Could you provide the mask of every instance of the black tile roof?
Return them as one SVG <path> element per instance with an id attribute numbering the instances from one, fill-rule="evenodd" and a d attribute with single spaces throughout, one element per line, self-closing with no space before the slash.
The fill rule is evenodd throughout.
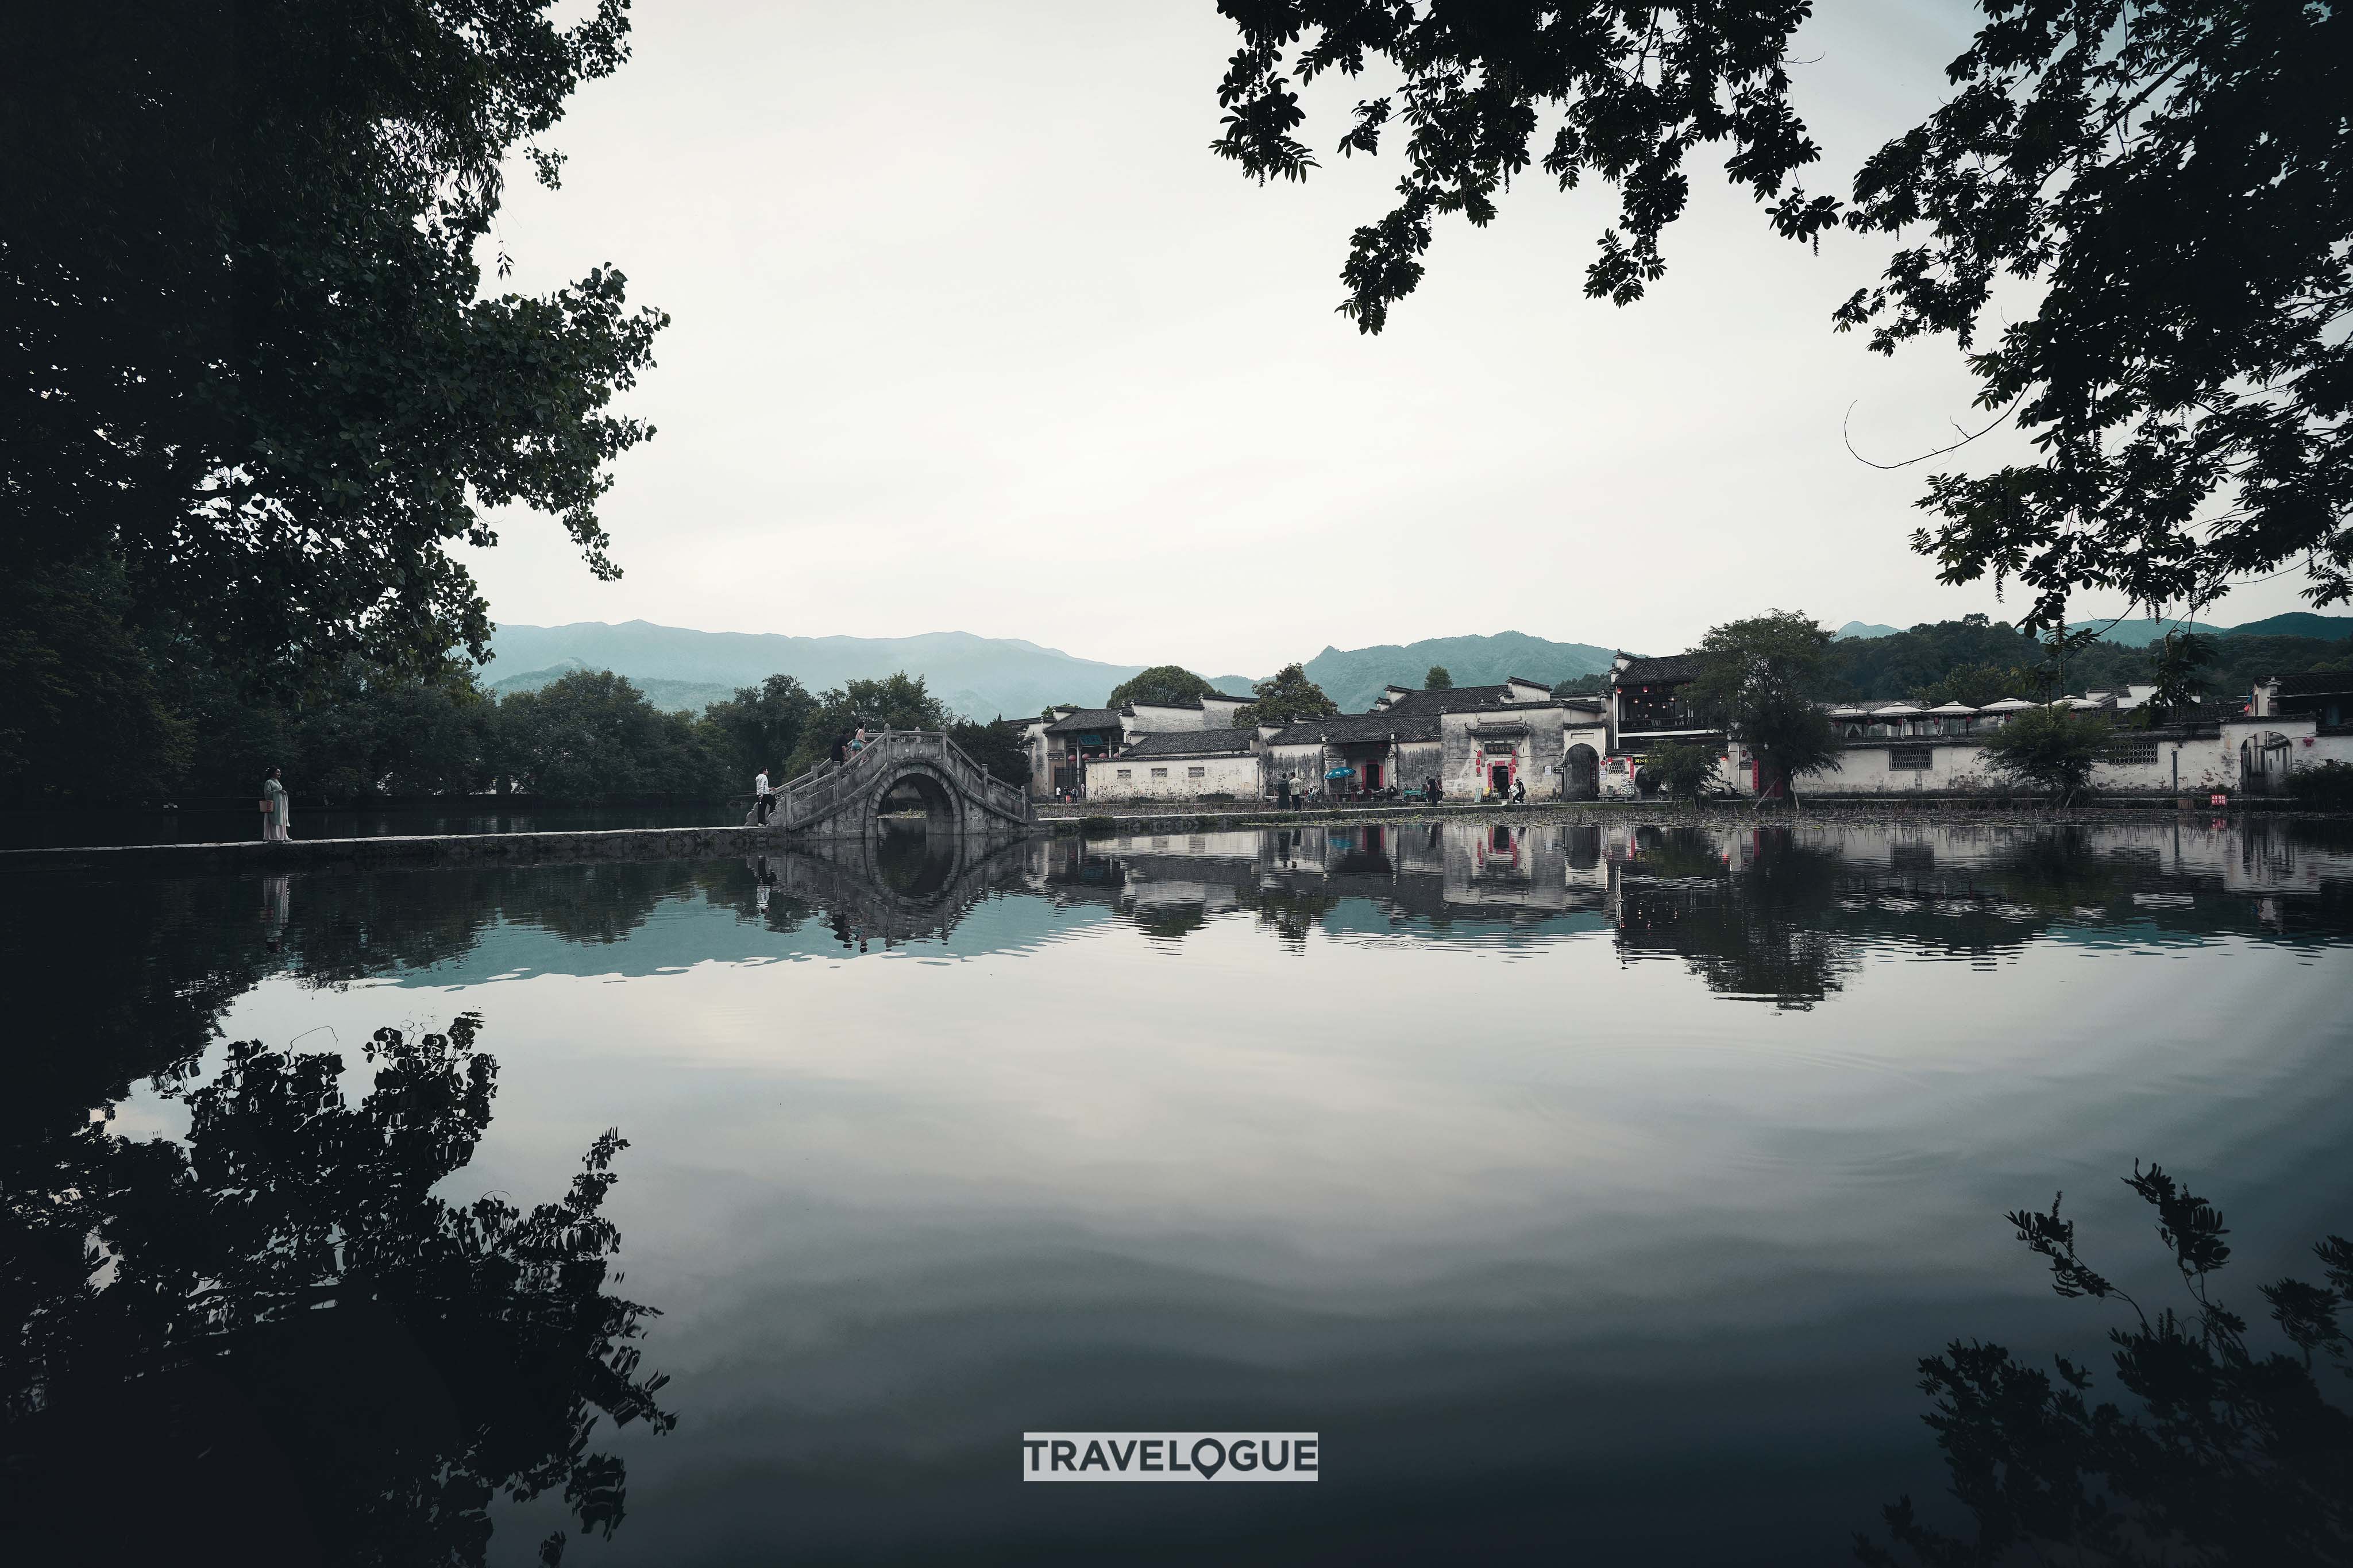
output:
<path id="1" fill-rule="evenodd" d="M 1296 721 L 1270 739 L 1269 745 L 1286 745 L 1385 742 L 1393 735 L 1399 742 L 1437 742 L 1440 737 L 1439 715 L 1436 711 L 1412 712 L 1395 708 L 1382 712 L 1335 716 Z"/>
<path id="2" fill-rule="evenodd" d="M 1255 730 L 1207 729 L 1196 731 L 1175 731 L 1138 736 L 1118 755 L 1120 760 L 1134 757 L 1224 756 L 1247 754 L 1251 749 Z"/>
<path id="3" fill-rule="evenodd" d="M 1633 658 L 1626 668 L 1615 674 L 1616 682 L 1620 687 L 1672 683 L 1696 679 L 1703 671 L 1703 659 L 1699 654 L 1687 652 L 1674 656 Z"/>
<path id="4" fill-rule="evenodd" d="M 2316 671 L 2277 677 L 2276 695 L 2299 697 L 2328 694 L 2353 693 L 2353 671 Z"/>
<path id="5" fill-rule="evenodd" d="M 1206 700 L 1212 700 L 1246 704 L 1255 700 L 1254 697 L 1235 696 L 1215 691 L 1206 694 Z"/>
<path id="6" fill-rule="evenodd" d="M 1119 710 L 1103 708 L 1081 710 L 1048 726 L 1045 732 L 1049 734 L 1097 731 L 1115 731 L 1121 728 Z"/>
<path id="7" fill-rule="evenodd" d="M 1477 711 L 1501 708 L 1527 709 L 1545 707 L 1544 701 L 1514 701 L 1509 685 L 1499 684 L 1418 691 L 1400 698 L 1386 710 L 1384 714 L 1438 713 Z"/>

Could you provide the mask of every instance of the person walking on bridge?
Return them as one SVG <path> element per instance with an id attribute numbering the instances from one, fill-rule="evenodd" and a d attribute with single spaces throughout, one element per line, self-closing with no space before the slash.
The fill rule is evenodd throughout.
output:
<path id="1" fill-rule="evenodd" d="M 831 761 L 838 766 L 845 763 L 849 753 L 849 735 L 847 730 L 838 732 L 831 745 L 829 754 Z"/>
<path id="2" fill-rule="evenodd" d="M 774 796 L 766 766 L 763 765 L 755 776 L 754 784 L 756 823 L 766 826 L 773 805 Z"/>

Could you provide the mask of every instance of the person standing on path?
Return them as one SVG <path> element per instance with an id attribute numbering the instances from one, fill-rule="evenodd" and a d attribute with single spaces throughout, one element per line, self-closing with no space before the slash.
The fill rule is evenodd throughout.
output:
<path id="1" fill-rule="evenodd" d="M 290 799 L 282 783 L 280 768 L 273 767 L 269 770 L 263 784 L 262 805 L 263 837 L 269 841 L 290 841 Z"/>
<path id="2" fill-rule="evenodd" d="M 754 786 L 756 820 L 760 826 L 766 826 L 773 805 L 773 796 L 768 772 L 764 764 L 755 776 Z"/>
<path id="3" fill-rule="evenodd" d="M 1286 773 L 1277 777 L 1277 801 L 1278 810 L 1287 812 L 1291 809 L 1292 793 L 1290 775 Z"/>

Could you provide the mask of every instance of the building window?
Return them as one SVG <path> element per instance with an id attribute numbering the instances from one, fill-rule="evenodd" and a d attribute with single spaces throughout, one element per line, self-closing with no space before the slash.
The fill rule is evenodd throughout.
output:
<path id="1" fill-rule="evenodd" d="M 2110 746 L 2104 751 L 2103 761 L 2111 765 L 2130 766 L 2134 765 L 2153 766 L 2158 762 L 2158 742 L 2153 739 L 2144 740 L 2129 740 Z"/>
<path id="2" fill-rule="evenodd" d="M 1117 778 L 1121 780 L 1128 780 L 1132 778 L 1132 769 L 1122 768 L 1117 770 Z"/>
<path id="3" fill-rule="evenodd" d="M 1932 771 L 1934 752 L 1930 747 L 1899 747 L 1890 749 L 1888 764 L 1890 771 Z"/>
<path id="4" fill-rule="evenodd" d="M 1206 777 L 1206 766 L 1187 766 L 1187 777 L 1193 779 L 1201 779 Z"/>
<path id="5" fill-rule="evenodd" d="M 1168 770 L 1165 767 L 1156 767 L 1150 770 L 1150 776 L 1155 780 L 1165 780 L 1168 775 Z"/>

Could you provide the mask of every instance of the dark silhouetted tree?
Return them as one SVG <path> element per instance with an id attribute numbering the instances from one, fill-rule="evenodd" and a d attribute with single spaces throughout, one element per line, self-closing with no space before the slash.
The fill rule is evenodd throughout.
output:
<path id="1" fill-rule="evenodd" d="M 1978 403 L 2031 436 L 2035 457 L 1981 475 L 1934 474 L 1921 503 L 1937 521 L 1913 537 L 1947 583 L 2020 581 L 2033 592 L 2028 625 L 2063 626 L 2072 593 L 2096 587 L 2137 605 L 2200 606 L 2244 574 L 2300 568 L 2315 604 L 2353 597 L 2353 432 L 2344 386 L 2353 372 L 2353 122 L 2337 110 L 2353 92 L 2353 17 L 2342 6 L 2034 0 L 1989 2 L 1972 45 L 1948 66 L 1946 101 L 1866 161 L 1853 178 L 1851 208 L 1788 183 L 1819 154 L 1790 104 L 1788 46 L 1809 5 L 1474 6 L 1398 0 L 1225 0 L 1241 39 L 1219 88 L 1226 125 L 1211 149 L 1259 180 L 1304 178 L 1316 165 L 1297 88 L 1331 73 L 1398 83 L 1357 102 L 1340 153 L 1374 155 L 1393 126 L 1408 145 L 1395 206 L 1352 235 L 1340 309 L 1368 333 L 1419 283 L 1435 218 L 1457 212 L 1477 227 L 1496 218 L 1499 191 L 1535 164 L 1566 192 L 1590 172 L 1616 187 L 1620 211 L 1585 276 L 1586 294 L 1629 304 L 1665 272 L 1659 236 L 1687 205 L 1686 156 L 1727 142 L 1723 166 L 1781 235 L 1812 244 L 1840 224 L 1896 242 L 1878 287 L 1858 289 L 1832 316 L 1883 353 L 1920 336 L 1950 335 L 1978 382 Z M 2029 286 L 1998 326 L 1988 325 L 1998 283 Z"/>
<path id="2" fill-rule="evenodd" d="M 451 546 L 495 542 L 488 510 L 517 503 L 558 516 L 596 574 L 615 575 L 596 509 L 617 456 L 652 433 L 609 405 L 649 364 L 660 314 L 627 308 L 622 274 L 607 266 L 547 295 L 484 294 L 475 247 L 492 233 L 509 155 L 526 148 L 551 188 L 561 159 L 540 143 L 580 83 L 611 74 L 628 56 L 626 0 L 600 0 L 567 25 L 552 19 L 553 0 L 439 0 L 396 5 L 307 5 L 279 0 L 127 0 L 120 5 L 31 7 L 12 26 L 0 106 L 1 295 L 22 372 L 5 379 L 10 460 L 0 468 L 0 576 L 111 560 L 125 574 L 129 625 L 154 637 L 157 658 L 175 640 L 272 681 L 297 681 L 351 653 L 394 668 L 426 668 L 459 646 L 480 658 L 491 634 L 482 599 Z"/>

